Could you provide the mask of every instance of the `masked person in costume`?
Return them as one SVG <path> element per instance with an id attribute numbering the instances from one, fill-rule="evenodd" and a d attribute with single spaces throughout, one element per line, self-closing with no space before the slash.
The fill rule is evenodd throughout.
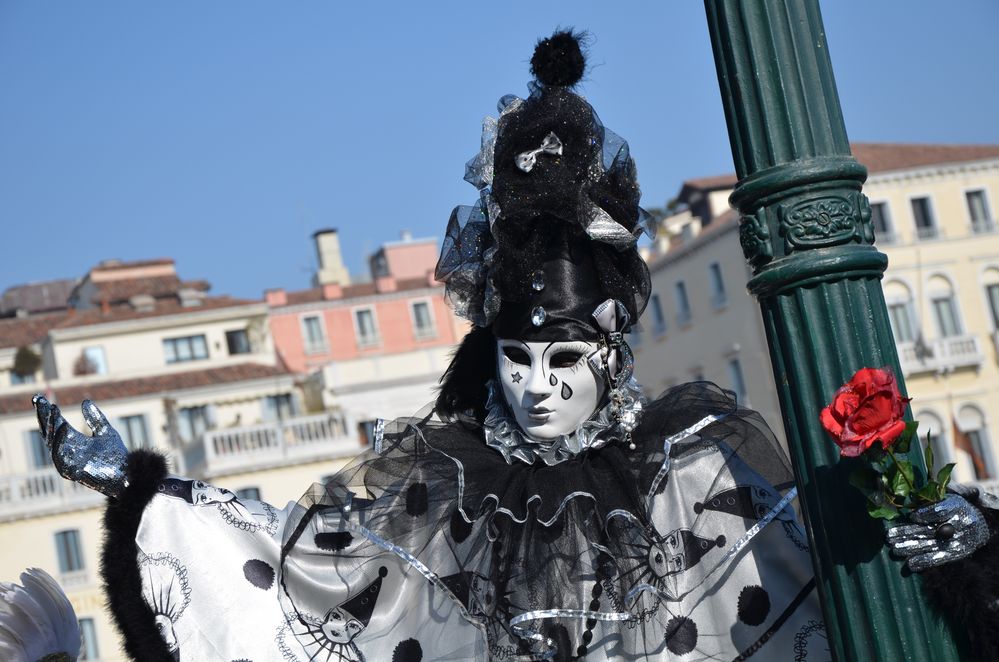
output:
<path id="1" fill-rule="evenodd" d="M 92 438 L 70 429 L 56 407 L 36 396 L 39 421 L 61 474 L 110 495 L 102 570 L 109 601 L 132 657 L 143 660 L 568 660 L 572 659 L 829 660 L 804 530 L 795 519 L 793 477 L 788 463 L 762 419 L 712 383 L 685 384 L 649 402 L 632 376 L 633 358 L 624 336 L 638 320 L 650 294 L 649 275 L 635 242 L 652 224 L 640 206 L 635 167 L 625 142 L 602 125 L 591 106 L 572 89 L 586 70 L 577 35 L 562 31 L 539 43 L 531 63 L 534 77 L 528 98 L 502 97 L 497 118 L 486 118 L 480 153 L 467 165 L 466 178 L 480 192 L 476 204 L 452 212 L 437 272 L 456 311 L 474 324 L 453 357 L 434 406 L 412 418 L 378 423 L 374 448 L 282 511 L 168 475 L 162 457 L 141 450 L 129 454 L 94 404 L 82 406 Z M 192 498 L 194 487 L 215 499 Z"/>

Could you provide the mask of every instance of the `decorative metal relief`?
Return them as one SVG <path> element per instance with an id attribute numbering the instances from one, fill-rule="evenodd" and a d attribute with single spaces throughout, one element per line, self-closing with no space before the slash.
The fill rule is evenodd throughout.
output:
<path id="1" fill-rule="evenodd" d="M 742 246 L 745 258 L 755 267 L 760 267 L 773 259 L 773 252 L 770 240 L 770 233 L 765 218 L 765 211 L 761 209 L 755 213 L 742 216 L 740 223 L 740 242 Z"/>
<path id="2" fill-rule="evenodd" d="M 864 241 L 869 231 L 870 209 L 864 197 L 856 191 L 843 194 L 828 194 L 803 200 L 797 203 L 781 205 L 779 209 L 779 232 L 784 239 L 787 252 L 802 249 L 820 248 L 848 243 L 855 239 Z"/>
<path id="3" fill-rule="evenodd" d="M 873 225 L 871 221 L 872 215 L 871 207 L 867 196 L 859 192 L 855 194 L 858 201 L 860 211 L 861 231 L 861 242 L 871 245 L 875 240 L 875 233 Z"/>

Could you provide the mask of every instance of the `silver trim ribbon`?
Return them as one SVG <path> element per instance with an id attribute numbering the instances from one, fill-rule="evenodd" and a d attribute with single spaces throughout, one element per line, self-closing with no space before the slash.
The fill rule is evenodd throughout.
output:
<path id="1" fill-rule="evenodd" d="M 545 154 L 560 156 L 563 152 L 563 146 L 561 141 L 554 132 L 550 132 L 543 140 L 541 146 L 535 149 L 526 151 L 521 153 L 516 156 L 516 164 L 519 169 L 526 173 L 531 172 L 536 163 L 538 155 Z"/>
<path id="2" fill-rule="evenodd" d="M 725 418 L 727 414 L 711 415 L 706 416 L 696 423 L 689 427 L 664 439 L 663 444 L 663 449 L 665 456 L 662 466 L 653 480 L 648 491 L 647 508 L 651 508 L 653 499 L 657 493 L 661 481 L 665 478 L 669 471 L 671 464 L 670 451 L 673 444 L 698 432 L 705 427 L 710 424 Z"/>

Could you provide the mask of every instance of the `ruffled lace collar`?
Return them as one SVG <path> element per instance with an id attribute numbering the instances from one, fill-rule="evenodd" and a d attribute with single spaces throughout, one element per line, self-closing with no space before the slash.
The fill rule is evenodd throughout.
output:
<path id="1" fill-rule="evenodd" d="M 538 459 L 551 466 L 573 458 L 586 450 L 599 448 L 612 442 L 626 439 L 630 431 L 637 425 L 646 402 L 638 383 L 632 377 L 619 391 L 619 397 L 600 408 L 571 434 L 563 435 L 551 440 L 535 440 L 524 434 L 507 408 L 499 385 L 494 379 L 488 383 L 487 414 L 483 424 L 486 444 L 500 452 L 508 463 L 512 463 L 512 457 L 531 465 Z"/>

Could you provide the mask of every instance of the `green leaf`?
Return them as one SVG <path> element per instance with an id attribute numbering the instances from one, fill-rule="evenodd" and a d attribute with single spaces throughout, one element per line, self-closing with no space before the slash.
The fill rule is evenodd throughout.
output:
<path id="1" fill-rule="evenodd" d="M 946 492 L 946 488 L 951 478 L 951 474 L 955 466 L 955 463 L 949 463 L 942 468 L 937 474 L 936 481 L 939 485 L 938 490 L 938 499 L 944 499 Z"/>
<path id="2" fill-rule="evenodd" d="M 921 505 L 938 502 L 939 498 L 939 484 L 935 481 L 929 481 L 927 484 L 915 492 L 915 496 L 922 501 Z"/>
<path id="3" fill-rule="evenodd" d="M 898 437 L 894 444 L 894 452 L 902 454 L 905 454 L 909 452 L 911 445 L 912 435 L 912 431 L 909 426 L 912 424 L 907 424 L 906 428 Z"/>
<path id="4" fill-rule="evenodd" d="M 894 520 L 898 515 L 898 509 L 890 504 L 884 504 L 880 505 L 869 503 L 868 506 L 868 513 L 872 518 L 890 520 Z"/>
<path id="5" fill-rule="evenodd" d="M 878 473 L 868 466 L 862 465 L 855 469 L 849 476 L 849 483 L 870 498 L 881 493 L 881 487 Z"/>
<path id="6" fill-rule="evenodd" d="M 934 457 L 933 458 L 932 440 L 930 435 L 928 432 L 927 435 L 924 451 L 924 458 L 927 472 L 927 476 L 932 476 Z"/>
<path id="7" fill-rule="evenodd" d="M 914 476 L 913 465 L 909 462 L 905 460 L 899 460 L 895 469 L 891 475 L 891 493 L 905 500 L 911 492 L 914 481 Z"/>

